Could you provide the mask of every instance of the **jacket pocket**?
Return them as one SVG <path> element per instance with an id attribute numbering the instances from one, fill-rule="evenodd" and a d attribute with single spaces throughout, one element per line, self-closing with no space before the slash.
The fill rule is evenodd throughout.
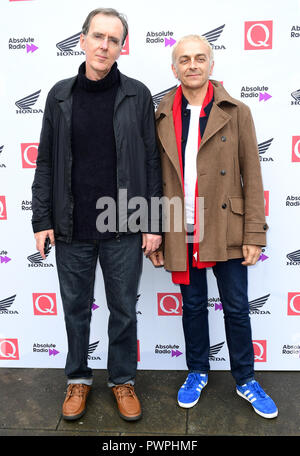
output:
<path id="1" fill-rule="evenodd" d="M 228 223 L 227 226 L 227 247 L 238 247 L 242 246 L 243 242 L 244 224 L 244 215 L 245 211 L 244 206 L 244 199 L 240 197 L 230 197 L 229 200 Z"/>

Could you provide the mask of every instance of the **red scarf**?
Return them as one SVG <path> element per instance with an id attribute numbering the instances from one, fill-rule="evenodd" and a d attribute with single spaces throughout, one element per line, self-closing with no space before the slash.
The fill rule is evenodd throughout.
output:
<path id="1" fill-rule="evenodd" d="M 181 117 L 182 99 L 182 88 L 180 84 L 176 92 L 173 104 L 173 119 L 175 131 L 178 154 L 180 164 L 183 189 L 184 193 L 184 180 L 182 158 L 181 142 L 182 132 L 182 121 Z M 198 194 L 198 180 L 197 178 L 195 192 L 195 209 L 194 214 L 195 220 L 194 224 L 195 228 L 194 233 L 193 254 L 192 265 L 193 267 L 202 268 L 210 267 L 215 265 L 215 262 L 201 262 L 199 255 L 199 241 L 196 242 L 199 237 L 199 222 L 197 198 Z M 176 284 L 183 284 L 188 285 L 190 282 L 188 248 L 188 242 L 187 245 L 187 271 L 176 271 L 172 272 L 172 281 Z M 209 82 L 207 92 L 201 108 L 200 118 L 206 116 L 204 109 L 210 102 L 213 97 L 213 87 L 210 81 Z M 200 127 L 199 125 L 198 146 L 198 151 L 200 147 L 201 139 Z"/>

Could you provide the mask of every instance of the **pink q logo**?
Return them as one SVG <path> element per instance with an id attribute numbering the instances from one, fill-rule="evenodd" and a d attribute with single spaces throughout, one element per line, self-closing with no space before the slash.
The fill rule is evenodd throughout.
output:
<path id="1" fill-rule="evenodd" d="M 254 340 L 256 341 L 252 341 L 253 345 L 254 353 L 254 361 L 257 362 L 266 362 L 266 358 L 267 342 L 266 340 Z"/>
<path id="2" fill-rule="evenodd" d="M 245 23 L 245 50 L 255 50 L 268 49 L 272 49 L 273 22 L 273 21 L 249 21 Z"/>
<path id="3" fill-rule="evenodd" d="M 0 196 L 0 220 L 5 220 L 7 219 L 6 202 L 5 196 Z"/>
<path id="4" fill-rule="evenodd" d="M 33 299 L 34 315 L 57 315 L 56 293 L 39 294 L 41 293 L 33 293 Z"/>
<path id="5" fill-rule="evenodd" d="M 292 141 L 292 162 L 300 162 L 300 136 L 293 136 Z"/>
<path id="6" fill-rule="evenodd" d="M 0 339 L 0 360 L 9 360 L 7 359 L 14 360 L 19 360 L 19 356 L 18 341 L 17 339 Z"/>
<path id="7" fill-rule="evenodd" d="M 289 291 L 288 296 L 288 315 L 296 315 L 300 316 L 300 292 L 296 293 L 290 293 Z"/>
<path id="8" fill-rule="evenodd" d="M 39 143 L 22 143 L 21 145 L 22 163 L 22 167 L 25 168 L 36 168 L 36 162 L 38 151 L 38 149 Z"/>
<path id="9" fill-rule="evenodd" d="M 182 298 L 181 293 L 159 293 L 157 294 L 158 306 L 158 315 L 164 316 L 169 315 L 175 315 L 179 316 L 182 315 Z"/>
<path id="10" fill-rule="evenodd" d="M 129 33 L 127 36 L 124 44 L 121 51 L 121 55 L 129 55 Z"/>
<path id="11" fill-rule="evenodd" d="M 264 195 L 265 211 L 265 216 L 269 216 L 269 191 L 264 191 Z"/>

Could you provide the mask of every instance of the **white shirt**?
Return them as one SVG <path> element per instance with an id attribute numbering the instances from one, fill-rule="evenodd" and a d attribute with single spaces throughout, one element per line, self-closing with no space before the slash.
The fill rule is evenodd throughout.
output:
<path id="1" fill-rule="evenodd" d="M 196 161 L 198 149 L 199 125 L 201 106 L 192 106 L 188 104 L 186 108 L 190 110 L 190 119 L 188 137 L 185 152 L 184 186 L 185 192 L 186 220 L 188 224 L 194 224 L 194 214 L 195 196 L 195 192 L 197 177 L 197 172 Z"/>

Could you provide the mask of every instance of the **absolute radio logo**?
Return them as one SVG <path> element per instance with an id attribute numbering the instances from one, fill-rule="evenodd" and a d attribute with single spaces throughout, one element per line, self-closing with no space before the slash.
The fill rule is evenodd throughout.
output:
<path id="1" fill-rule="evenodd" d="M 43 114 L 43 110 L 34 108 L 33 107 L 36 103 L 39 97 L 41 90 L 39 90 L 15 102 L 15 105 L 20 109 L 16 110 L 17 115 L 18 114 Z"/>
<path id="2" fill-rule="evenodd" d="M 254 361 L 257 362 L 266 362 L 267 360 L 267 341 L 265 340 L 253 340 L 252 343 L 253 343 L 254 355 Z"/>
<path id="3" fill-rule="evenodd" d="M 38 153 L 38 149 L 39 143 L 21 143 L 21 152 L 22 164 L 22 168 L 29 168 L 33 169 L 36 168 L 36 162 Z"/>
<path id="4" fill-rule="evenodd" d="M 0 360 L 19 360 L 19 352 L 18 339 L 9 339 L 3 338 L 5 339 L 0 339 Z"/>
<path id="5" fill-rule="evenodd" d="M 181 293 L 157 293 L 158 315 L 161 316 L 181 316 L 182 314 L 182 297 Z"/>
<path id="6" fill-rule="evenodd" d="M 27 211 L 32 211 L 32 201 L 30 200 L 22 200 L 21 205 L 21 211 L 26 211 L 24 212 L 30 213 Z"/>
<path id="7" fill-rule="evenodd" d="M 48 353 L 48 355 L 53 357 L 53 358 L 60 353 L 56 348 L 56 344 L 52 343 L 34 343 L 32 349 L 33 353 Z"/>
<path id="8" fill-rule="evenodd" d="M 264 248 L 262 248 L 262 252 L 260 256 L 258 261 L 259 261 L 263 262 L 269 258 L 266 254 L 265 255 L 266 249 Z"/>
<path id="9" fill-rule="evenodd" d="M 291 27 L 291 32 L 290 37 L 293 38 L 299 38 L 300 36 L 300 27 L 299 25 L 295 25 Z"/>
<path id="10" fill-rule="evenodd" d="M 150 44 L 158 45 L 164 44 L 164 47 L 172 46 L 176 43 L 176 39 L 174 37 L 174 32 L 170 30 L 152 31 L 154 30 L 146 32 L 145 43 Z M 202 36 L 205 36 L 211 45 L 214 50 L 218 50 L 225 49 L 225 45 L 216 45 L 215 43 L 218 39 L 223 31 L 225 24 L 207 32 L 202 34 Z"/>
<path id="11" fill-rule="evenodd" d="M 5 250 L 1 250 L 3 251 L 0 251 L 0 264 L 5 264 L 9 262 L 10 260 L 11 262 L 11 258 L 7 256 L 8 254 L 9 253 Z"/>
<path id="12" fill-rule="evenodd" d="M 56 294 L 54 293 L 34 293 L 32 294 L 33 300 L 33 305 L 34 315 L 40 315 L 44 316 L 57 315 L 57 309 Z"/>
<path id="13" fill-rule="evenodd" d="M 282 353 L 284 355 L 292 355 L 298 359 L 300 358 L 300 344 L 285 344 L 284 346 L 283 344 Z"/>
<path id="14" fill-rule="evenodd" d="M 290 316 L 300 316 L 300 292 L 288 292 L 288 297 L 287 314 Z"/>
<path id="15" fill-rule="evenodd" d="M 7 214 L 6 201 L 6 197 L 2 195 L 1 197 L 0 195 L 0 221 L 5 220 L 7 220 Z"/>
<path id="16" fill-rule="evenodd" d="M 163 30 L 161 31 L 148 31 L 146 34 L 145 43 L 148 44 L 159 44 L 164 43 L 165 47 L 169 46 L 172 47 L 176 42 L 177 41 L 173 38 L 174 32 L 169 30 Z"/>
<path id="17" fill-rule="evenodd" d="M 167 344 L 169 345 L 161 344 L 156 344 L 155 349 L 155 354 L 160 355 L 171 355 L 172 358 L 181 356 L 184 353 L 179 350 L 180 346 L 176 344 Z"/>
<path id="18" fill-rule="evenodd" d="M 273 21 L 245 21 L 244 42 L 244 50 L 265 50 L 272 49 L 273 33 Z"/>
<path id="19" fill-rule="evenodd" d="M 265 102 L 271 98 L 272 98 L 272 95 L 270 95 L 269 90 L 270 90 L 268 86 L 260 85 L 258 85 L 260 84 L 252 86 L 248 85 L 242 86 L 241 91 L 240 97 L 243 98 L 257 98 L 259 102 L 263 101 Z"/>
<path id="20" fill-rule="evenodd" d="M 11 296 L 2 300 L 0 300 L 0 314 L 3 315 L 14 315 L 19 313 L 19 312 L 11 308 L 14 303 L 16 296 L 17 295 L 12 295 L 14 296 Z"/>
<path id="21" fill-rule="evenodd" d="M 26 50 L 26 53 L 33 53 L 39 49 L 34 43 L 35 39 L 32 37 L 17 37 L 19 38 L 11 37 L 13 38 L 9 38 L 8 45 L 8 49 L 11 51 L 17 51 L 21 50 L 22 51 Z"/>
<path id="22" fill-rule="evenodd" d="M 274 138 L 272 138 L 270 139 L 265 141 L 258 144 L 259 156 L 261 162 L 272 162 L 274 161 L 272 157 L 265 153 L 269 150 Z"/>
<path id="23" fill-rule="evenodd" d="M 219 297 L 212 297 L 208 298 L 208 307 L 213 308 L 214 308 L 215 311 L 219 311 L 223 310 L 223 307 Z"/>

